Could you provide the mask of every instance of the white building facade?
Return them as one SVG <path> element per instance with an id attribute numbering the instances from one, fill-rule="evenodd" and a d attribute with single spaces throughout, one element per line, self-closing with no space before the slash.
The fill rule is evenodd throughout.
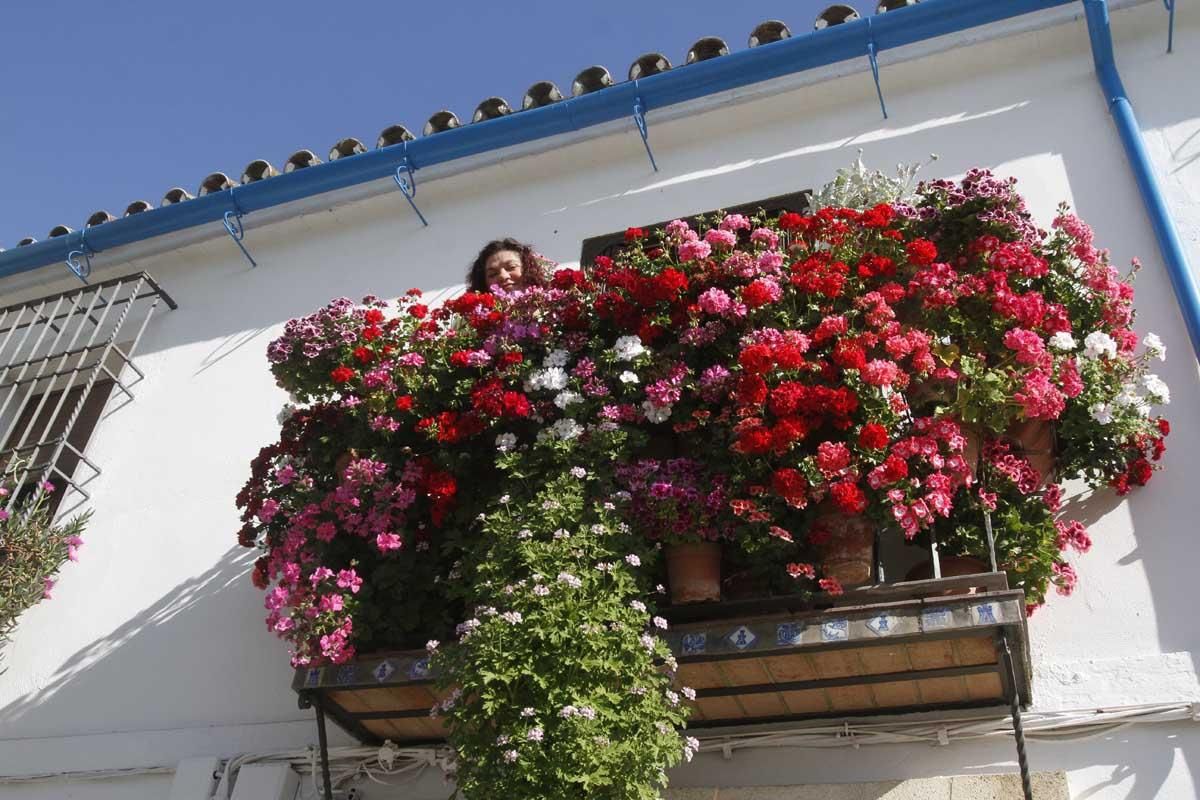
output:
<path id="1" fill-rule="evenodd" d="M 259 266 L 251 266 L 217 221 L 106 249 L 92 257 L 92 282 L 145 270 L 179 305 L 158 311 L 144 330 L 134 362 L 144 374 L 128 404 L 115 394 L 91 437 L 86 453 L 103 471 L 86 485 L 94 513 L 78 563 L 65 566 L 53 598 L 29 610 L 5 651 L 0 686 L 0 797 L 147 800 L 209 797 L 208 773 L 231 757 L 303 749 L 317 742 L 312 712 L 298 709 L 285 647 L 264 628 L 261 594 L 248 579 L 254 552 L 238 546 L 236 496 L 254 455 L 277 434 L 276 414 L 286 398 L 269 374 L 264 350 L 286 322 L 338 296 L 397 296 L 410 287 L 453 294 L 481 243 L 512 234 L 561 264 L 578 263 L 582 240 L 632 226 L 818 187 L 858 154 L 875 168 L 940 155 L 922 176 L 954 178 L 977 166 L 1014 177 L 1040 223 L 1048 225 L 1060 200 L 1069 202 L 1121 265 L 1136 255 L 1146 264 L 1137 282 L 1138 331 L 1157 331 L 1170 354 L 1161 372 L 1173 390 L 1165 471 L 1127 499 L 1097 495 L 1082 506 L 1096 546 L 1075 561 L 1081 584 L 1072 597 L 1055 597 L 1029 621 L 1034 700 L 1026 724 L 1050 727 L 1028 741 L 1030 763 L 1048 797 L 1141 799 L 1200 797 L 1200 626 L 1195 619 L 1197 475 L 1200 465 L 1200 379 L 1179 306 L 1096 75 L 1082 6 L 1023 3 L 1032 11 L 881 52 L 879 77 L 890 117 L 882 119 L 867 55 L 648 110 L 648 137 L 659 172 L 652 169 L 632 117 L 416 170 L 416 203 L 429 224 L 425 227 L 388 176 L 246 214 L 244 244 Z M 819 746 L 750 747 L 705 753 L 672 775 L 672 792 L 680 798 L 1019 797 L 1014 784 L 977 778 L 1016 770 L 1013 740 L 998 723 L 995 736 L 897 743 L 817 737 Z M 1181 3 L 1170 56 L 1166 51 L 1167 14 L 1158 3 L 1114 3 L 1112 25 L 1117 61 L 1189 262 L 1200 265 L 1200 96 L 1191 79 L 1200 72 L 1200 15 Z M 76 288 L 80 282 L 60 263 L 0 273 L 1 306 Z M 397 788 L 359 781 L 357 797 L 443 798 L 451 792 L 435 765 Z M 1139 706 L 1151 711 L 1126 727 L 1078 732 L 1077 722 L 1098 712 Z M 732 790 L 736 787 L 817 787 L 827 784 L 864 784 L 851 788 Z M 333 727 L 331 745 L 352 746 L 354 739 Z M 317 796 L 305 776 L 299 797 Z"/>

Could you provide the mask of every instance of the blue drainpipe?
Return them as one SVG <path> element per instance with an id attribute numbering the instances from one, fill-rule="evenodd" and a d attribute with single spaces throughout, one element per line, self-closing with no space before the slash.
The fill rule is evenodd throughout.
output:
<path id="1" fill-rule="evenodd" d="M 1106 0 L 1083 0 L 1097 77 L 1103 91 L 1152 226 L 1188 332 L 1195 356 L 1200 359 L 1200 294 L 1177 231 L 1169 212 L 1142 137 L 1133 109 L 1115 64 L 1108 9 Z"/>

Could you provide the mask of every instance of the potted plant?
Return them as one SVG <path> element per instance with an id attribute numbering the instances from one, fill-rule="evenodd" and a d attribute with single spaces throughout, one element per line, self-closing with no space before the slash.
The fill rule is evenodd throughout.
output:
<path id="1" fill-rule="evenodd" d="M 1148 368 L 1152 359 L 1166 356 L 1159 338 L 1149 333 L 1139 355 L 1138 336 L 1133 333 L 1133 272 L 1122 278 L 1109 262 L 1107 252 L 1094 247 L 1092 230 L 1062 205 L 1048 235 L 1035 225 L 1012 181 L 997 179 L 985 170 L 972 170 L 961 183 L 935 181 L 922 185 L 915 200 L 916 230 L 926 238 L 925 252 L 907 274 L 910 298 L 903 314 L 945 337 L 945 363 L 934 374 L 944 385 L 934 413 L 953 414 L 984 436 L 1005 438 L 1033 465 L 1043 484 L 1055 478 L 1084 477 L 1093 485 L 1111 484 L 1120 489 L 1148 474 L 1147 450 L 1162 433 L 1150 407 L 1169 402 L 1169 390 Z"/>
<path id="2" fill-rule="evenodd" d="M 721 596 L 722 541 L 732 538 L 734 529 L 729 511 L 729 498 L 724 477 L 709 470 L 701 463 L 691 458 L 675 458 L 664 461 L 645 459 L 617 466 L 616 476 L 630 498 L 628 516 L 636 530 L 649 541 L 663 543 L 671 603 L 678 604 L 718 601 Z"/>

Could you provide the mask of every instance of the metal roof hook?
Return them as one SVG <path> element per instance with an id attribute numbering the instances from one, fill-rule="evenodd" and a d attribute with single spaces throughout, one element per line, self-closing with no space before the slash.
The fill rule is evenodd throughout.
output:
<path id="1" fill-rule="evenodd" d="M 867 52 L 878 97 L 882 113 L 885 119 L 889 117 L 880 84 L 879 69 L 877 59 L 877 47 L 871 29 L 871 18 L 867 17 L 867 27 L 868 33 Z"/>
<path id="2" fill-rule="evenodd" d="M 397 167 L 393 177 L 399 189 L 424 226 L 428 227 L 428 222 L 415 203 L 416 185 L 413 166 L 407 154 L 408 141 L 403 141 L 402 146 L 402 163 Z"/>
<path id="3" fill-rule="evenodd" d="M 86 285 L 92 270 L 90 256 L 96 252 L 86 240 L 86 228 L 80 230 L 80 249 L 69 251 L 65 261 L 70 271 Z M 81 256 L 84 262 L 78 261 Z"/>
<path id="4" fill-rule="evenodd" d="M 1168 28 L 1168 38 L 1167 53 L 1173 53 L 1173 33 L 1175 17 L 1175 7 L 1177 0 L 1163 0 L 1164 6 L 1169 15 Z"/>
<path id="5" fill-rule="evenodd" d="M 639 90 L 639 81 L 634 80 L 636 94 L 633 110 L 633 117 L 653 168 L 655 172 L 659 171 L 650 145 L 648 141 L 648 130 L 645 115 L 646 107 Z"/>
<path id="6" fill-rule="evenodd" d="M 227 232 L 242 252 L 253 268 L 257 267 L 257 263 L 249 253 L 243 243 L 245 233 L 242 219 L 244 214 L 234 195 L 234 188 L 229 188 L 229 199 L 234 208 L 224 212 L 222 222 Z"/>

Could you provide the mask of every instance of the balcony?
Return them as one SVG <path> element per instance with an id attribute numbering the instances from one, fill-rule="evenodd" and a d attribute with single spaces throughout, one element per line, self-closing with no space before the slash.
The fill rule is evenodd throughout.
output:
<path id="1" fill-rule="evenodd" d="M 697 690 L 689 728 L 711 730 L 824 718 L 973 708 L 1005 714 L 1030 702 L 1030 668 L 1024 594 L 1009 588 L 1003 572 L 874 585 L 847 592 L 831 608 L 805 608 L 793 597 L 672 607 L 663 612 L 672 624 L 667 639 L 679 663 L 679 682 Z M 441 722 L 428 713 L 440 697 L 423 650 L 377 654 L 348 664 L 296 670 L 293 685 L 304 706 L 315 705 L 363 743 L 432 744 L 444 738 Z"/>

